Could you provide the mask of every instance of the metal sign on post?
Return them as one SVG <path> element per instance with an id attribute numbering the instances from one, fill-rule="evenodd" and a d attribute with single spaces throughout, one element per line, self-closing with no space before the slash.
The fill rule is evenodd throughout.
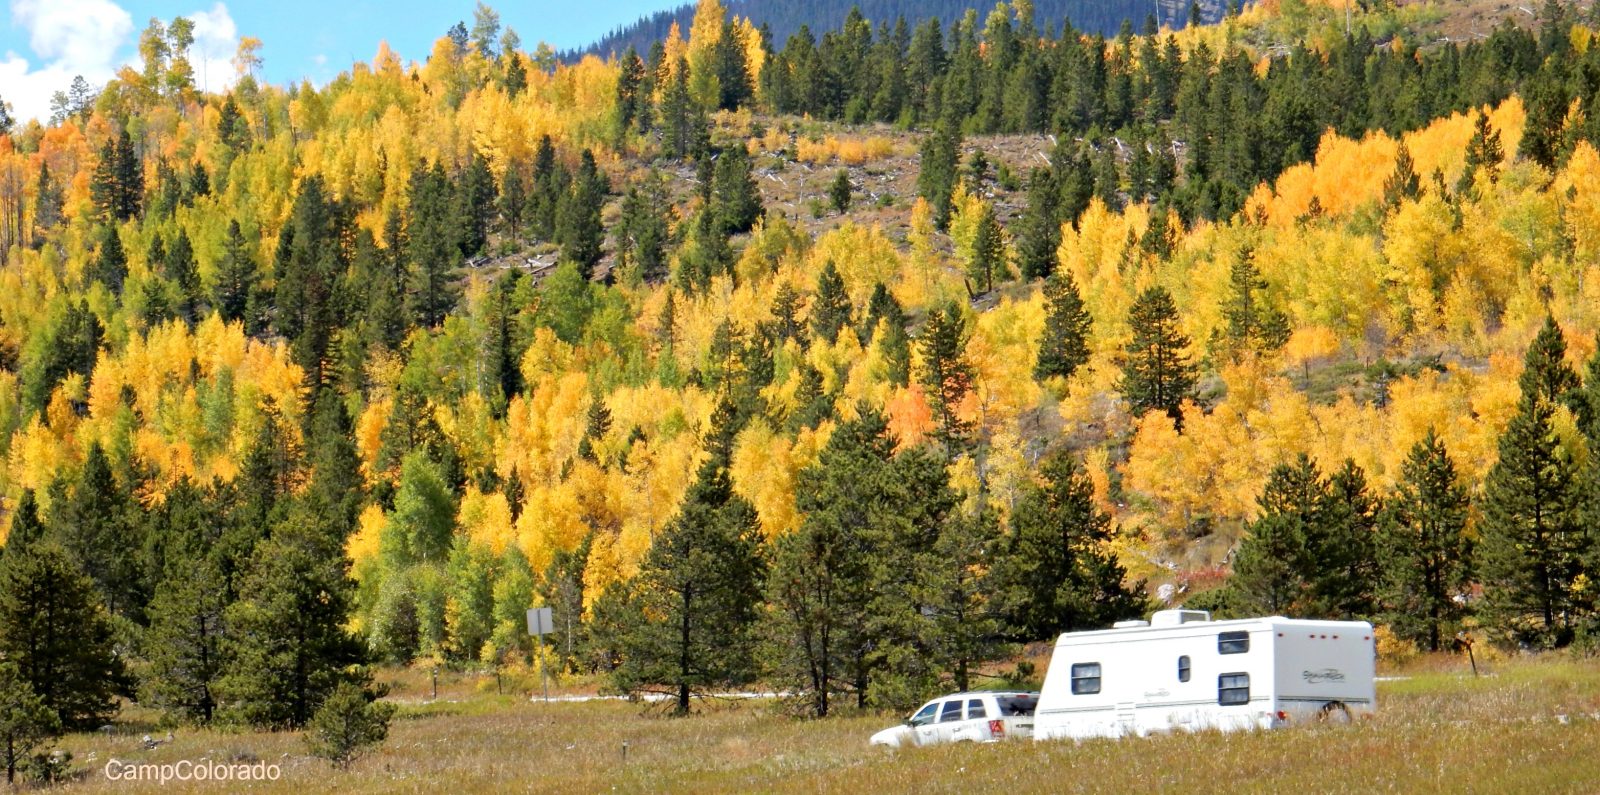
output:
<path id="1" fill-rule="evenodd" d="M 553 632 L 552 608 L 548 607 L 527 609 L 527 623 L 529 635 L 540 636 Z"/>
<path id="2" fill-rule="evenodd" d="M 553 631 L 553 612 L 551 607 L 541 607 L 527 609 L 527 617 L 528 633 L 537 638 L 539 650 L 539 665 L 544 699 L 548 704 L 548 684 L 544 654 L 543 636 Z"/>

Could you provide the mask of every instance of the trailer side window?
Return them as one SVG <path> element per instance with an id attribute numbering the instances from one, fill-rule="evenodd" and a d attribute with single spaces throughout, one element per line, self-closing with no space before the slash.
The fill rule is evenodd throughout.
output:
<path id="1" fill-rule="evenodd" d="M 1183 655 L 1178 658 L 1178 678 L 1180 682 L 1189 682 L 1191 677 L 1191 663 L 1189 655 Z"/>
<path id="2" fill-rule="evenodd" d="M 1097 663 L 1083 663 L 1071 665 L 1071 687 L 1073 695 L 1094 694 L 1099 693 L 1101 688 L 1101 665 Z"/>
<path id="3" fill-rule="evenodd" d="M 1249 651 L 1249 633 L 1244 631 L 1221 632 L 1218 637 L 1218 654 L 1234 654 L 1245 653 Z"/>
<path id="4" fill-rule="evenodd" d="M 1220 675 L 1218 679 L 1218 705 L 1231 705 L 1246 704 L 1250 701 L 1249 686 L 1249 673 L 1231 673 Z"/>
<path id="5" fill-rule="evenodd" d="M 958 721 L 962 720 L 962 702 L 959 698 L 944 702 L 939 720 L 940 723 Z"/>

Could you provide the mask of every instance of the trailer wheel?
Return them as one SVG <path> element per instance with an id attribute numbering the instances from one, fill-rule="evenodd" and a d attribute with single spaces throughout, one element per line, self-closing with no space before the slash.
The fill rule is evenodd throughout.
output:
<path id="1" fill-rule="evenodd" d="M 1337 725 L 1345 725 L 1352 722 L 1352 715 L 1348 707 L 1340 701 L 1331 701 L 1324 704 L 1319 710 L 1317 718 L 1318 722 Z"/>

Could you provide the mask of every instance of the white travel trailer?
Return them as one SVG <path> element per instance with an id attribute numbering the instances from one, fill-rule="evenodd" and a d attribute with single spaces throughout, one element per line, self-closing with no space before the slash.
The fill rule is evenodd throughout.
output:
<path id="1" fill-rule="evenodd" d="M 1211 622 L 1208 612 L 1192 610 L 1165 610 L 1154 613 L 1149 621 L 1119 622 L 1113 629 L 1062 634 L 1055 647 L 1035 714 L 1034 739 L 1116 737 L 1174 731 L 1266 729 L 1309 720 L 1344 720 L 1376 710 L 1374 629 L 1366 622 L 1300 620 L 1276 617 Z"/>

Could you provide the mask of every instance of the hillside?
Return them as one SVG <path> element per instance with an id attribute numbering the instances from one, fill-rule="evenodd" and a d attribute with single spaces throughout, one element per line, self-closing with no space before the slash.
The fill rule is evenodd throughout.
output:
<path id="1" fill-rule="evenodd" d="M 827 0 L 823 2 L 802 2 L 798 0 L 733 0 L 725 5 L 730 13 L 750 20 L 755 27 L 767 27 L 775 44 L 784 42 L 804 25 L 815 33 L 836 28 L 854 8 L 865 18 L 890 24 L 902 18 L 911 29 L 930 19 L 937 19 L 946 27 L 962 18 L 970 6 L 957 0 L 942 2 L 908 2 L 904 0 Z M 1188 20 L 1189 4 L 1180 0 L 1045 0 L 1033 4 L 1034 18 L 1040 28 L 1059 28 L 1063 20 L 1068 20 L 1080 30 L 1111 36 L 1126 22 L 1139 29 L 1152 14 L 1167 27 L 1182 27 Z M 694 18 L 695 5 L 687 2 L 677 8 L 652 14 L 611 32 L 589 46 L 562 56 L 563 60 L 573 60 L 586 54 L 614 56 L 631 47 L 640 53 L 648 53 L 653 44 L 667 40 L 674 25 L 687 31 Z M 1204 0 L 1198 4 L 1204 22 L 1219 21 L 1225 9 L 1221 0 Z"/>
<path id="2" fill-rule="evenodd" d="M 760 684 L 796 693 L 795 713 L 905 709 L 929 693 L 972 686 L 1027 643 L 1176 604 L 1241 614 L 1361 617 L 1380 624 L 1385 655 L 1456 649 L 1459 638 L 1502 649 L 1587 647 L 1600 630 L 1600 268 L 1600 21 L 1591 7 L 1547 2 L 1529 24 L 1501 24 L 1471 41 L 1438 41 L 1434 4 L 1259 3 L 1210 25 L 1116 36 L 1032 26 L 1006 5 L 898 37 L 870 18 L 772 42 L 715 0 L 702 0 L 691 23 L 645 56 L 559 62 L 443 36 L 423 63 L 404 63 L 387 48 L 323 86 L 265 86 L 246 70 L 226 95 L 196 91 L 176 23 L 165 46 L 45 127 L 35 122 L 0 134 L 0 491 L 7 523 L 0 581 L 0 687 L 38 700 L 43 735 L 101 727 L 131 701 L 172 723 L 303 729 L 326 704 L 357 712 L 382 694 L 376 669 L 528 672 L 538 660 L 564 678 L 695 707 L 697 694 Z M 554 608 L 555 631 L 535 646 L 524 617 L 530 606 Z"/>

